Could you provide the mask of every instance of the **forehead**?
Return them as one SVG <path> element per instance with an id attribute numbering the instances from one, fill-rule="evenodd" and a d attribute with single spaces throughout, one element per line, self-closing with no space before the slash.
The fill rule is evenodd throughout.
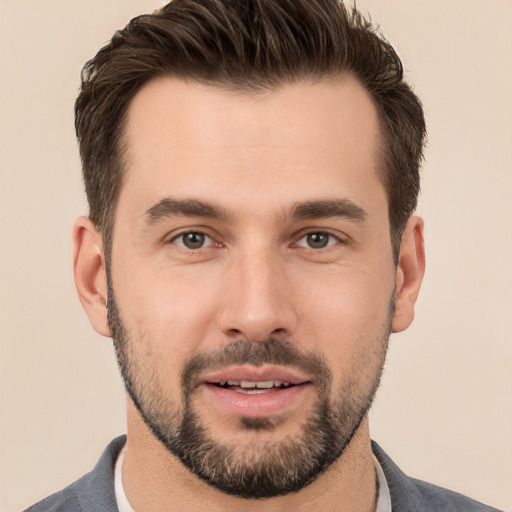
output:
<path id="1" fill-rule="evenodd" d="M 307 200 L 313 188 L 321 197 L 331 194 L 334 180 L 349 188 L 353 185 L 362 192 L 367 182 L 382 188 L 376 168 L 379 134 L 377 113 L 369 95 L 352 76 L 343 76 L 315 82 L 302 81 L 283 85 L 276 89 L 255 93 L 241 93 L 174 78 L 160 78 L 145 85 L 137 94 L 129 107 L 125 129 L 126 162 L 124 183 L 120 199 L 128 195 L 132 203 L 140 202 L 140 208 L 147 208 L 148 204 L 168 195 L 202 196 L 223 195 L 223 202 L 250 195 L 274 196 L 275 201 L 285 201 L 290 189 L 295 191 L 295 200 Z"/>

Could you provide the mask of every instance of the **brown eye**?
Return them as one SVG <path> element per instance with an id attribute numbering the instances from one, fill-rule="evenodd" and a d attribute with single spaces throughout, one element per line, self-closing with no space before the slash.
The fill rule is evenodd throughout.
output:
<path id="1" fill-rule="evenodd" d="M 311 249 L 320 250 L 340 242 L 340 239 L 334 235 L 328 232 L 322 231 L 313 231 L 308 233 L 303 236 L 296 242 L 295 246 Z"/>
<path id="2" fill-rule="evenodd" d="M 212 244 L 212 239 L 208 236 L 203 233 L 199 232 L 187 232 L 179 235 L 172 240 L 172 242 L 181 247 L 192 250 L 195 250 L 203 248 Z"/>
<path id="3" fill-rule="evenodd" d="M 330 239 L 330 235 L 328 233 L 320 232 L 316 232 L 314 233 L 310 233 L 306 235 L 306 239 L 307 245 L 311 248 L 316 249 L 320 249 L 326 247 L 329 243 Z"/>

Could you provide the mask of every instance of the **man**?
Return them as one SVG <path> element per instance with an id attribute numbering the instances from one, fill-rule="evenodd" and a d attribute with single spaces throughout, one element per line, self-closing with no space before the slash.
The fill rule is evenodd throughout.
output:
<path id="1" fill-rule="evenodd" d="M 460 495 L 406 477 L 370 438 L 367 414 L 379 383 L 390 334 L 409 327 L 424 271 L 423 220 L 413 215 L 417 199 L 425 128 L 421 104 L 405 82 L 397 54 L 356 11 L 349 12 L 336 0 L 175 0 L 155 14 L 136 18 L 86 65 L 76 109 L 76 124 L 91 215 L 77 220 L 74 231 L 74 268 L 78 294 L 96 332 L 112 337 L 128 396 L 128 435 L 112 441 L 92 473 L 28 510 L 216 510 L 478 511 L 493 510 Z"/>

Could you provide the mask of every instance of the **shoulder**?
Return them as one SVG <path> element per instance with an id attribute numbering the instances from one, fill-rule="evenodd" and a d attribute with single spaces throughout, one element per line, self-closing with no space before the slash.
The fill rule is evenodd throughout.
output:
<path id="1" fill-rule="evenodd" d="M 426 482 L 414 479 L 410 479 L 411 483 L 415 486 L 425 499 L 431 505 L 434 510 L 458 511 L 471 512 L 499 512 L 498 509 L 488 506 L 461 494 Z"/>
<path id="2" fill-rule="evenodd" d="M 28 508 L 24 512 L 100 512 L 117 511 L 114 483 L 114 469 L 115 461 L 120 450 L 126 441 L 126 436 L 120 436 L 112 441 L 105 449 L 94 469 L 64 489 L 48 497 Z"/>
<path id="3" fill-rule="evenodd" d="M 77 512 L 81 511 L 79 501 L 76 493 L 73 489 L 74 484 L 52 495 L 33 505 L 24 511 L 26 512 Z"/>
<path id="4" fill-rule="evenodd" d="M 419 480 L 409 477 L 399 469 L 396 465 L 376 443 L 372 441 L 372 449 L 383 469 L 389 487 L 393 509 L 393 512 L 402 512 L 413 510 L 417 512 L 436 512 L 440 511 L 447 512 L 499 512 L 499 510 L 485 505 L 459 493 Z"/>

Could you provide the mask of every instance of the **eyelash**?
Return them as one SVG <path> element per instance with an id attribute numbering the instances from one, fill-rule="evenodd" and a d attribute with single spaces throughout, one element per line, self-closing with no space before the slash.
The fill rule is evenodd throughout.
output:
<path id="1" fill-rule="evenodd" d="M 170 241 L 182 249 L 188 251 L 193 251 L 193 252 L 213 246 L 221 247 L 221 244 L 216 242 L 211 236 L 199 230 L 195 231 L 194 230 L 182 232 L 174 236 Z M 313 230 L 302 234 L 292 246 L 301 247 L 315 251 L 328 248 L 337 243 L 342 243 L 342 240 L 337 236 L 325 230 Z M 319 235 L 322 237 L 327 237 L 327 241 L 325 245 L 317 247 L 312 247 L 307 243 L 301 246 L 300 242 L 315 235 Z M 184 241 L 186 236 L 191 236 L 193 235 L 198 236 L 203 238 L 203 243 L 197 247 L 188 247 Z M 205 246 L 204 242 L 208 240 L 210 241 Z M 181 243 L 177 242 L 181 239 Z M 320 241 L 320 245 L 324 242 Z"/>
<path id="2" fill-rule="evenodd" d="M 184 250 L 191 251 L 195 251 L 208 248 L 214 245 L 220 246 L 221 244 L 216 243 L 214 239 L 210 236 L 202 231 L 195 230 L 188 231 L 182 232 L 178 234 L 171 238 L 170 242 L 173 243 L 179 247 Z M 184 241 L 186 236 L 190 236 L 191 235 L 198 235 L 209 241 L 208 245 L 202 245 L 196 248 L 188 247 L 186 246 Z M 181 239 L 181 243 L 177 242 Z"/>
<path id="3" fill-rule="evenodd" d="M 300 238 L 294 244 L 295 246 L 302 247 L 315 251 L 318 251 L 322 249 L 326 249 L 338 243 L 341 243 L 342 241 L 339 236 L 337 236 L 328 231 L 324 230 L 312 230 L 302 234 Z M 309 245 L 300 245 L 300 241 L 314 235 L 319 235 L 327 237 L 327 242 L 325 246 L 319 247 L 312 247 Z"/>

